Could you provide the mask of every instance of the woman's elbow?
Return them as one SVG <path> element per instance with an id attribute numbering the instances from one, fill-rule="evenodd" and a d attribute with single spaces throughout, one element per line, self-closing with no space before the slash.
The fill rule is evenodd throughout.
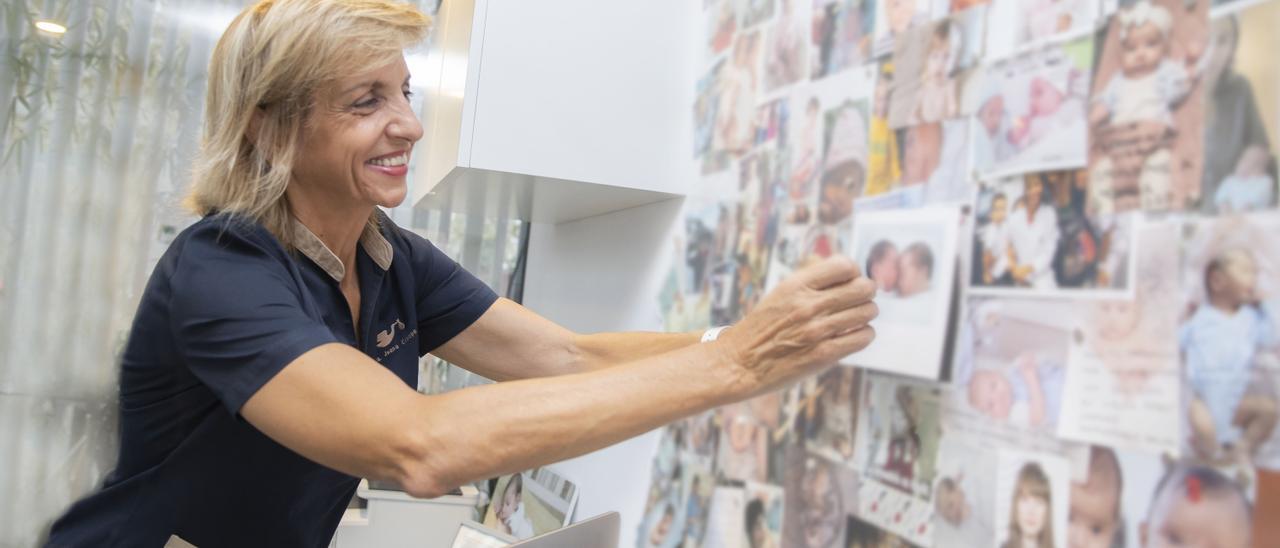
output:
<path id="1" fill-rule="evenodd" d="M 436 498 L 447 494 L 455 489 L 459 483 L 450 479 L 453 475 L 443 468 L 441 455 L 450 449 L 441 445 L 426 429 L 419 426 L 411 426 L 400 430 L 388 445 L 391 450 L 389 458 L 391 473 L 390 479 L 409 495 L 419 498 Z"/>

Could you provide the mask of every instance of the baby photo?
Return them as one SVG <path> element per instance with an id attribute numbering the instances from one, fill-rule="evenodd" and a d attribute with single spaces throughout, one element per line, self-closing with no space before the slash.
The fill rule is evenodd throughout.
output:
<path id="1" fill-rule="evenodd" d="M 710 501 L 715 479 L 711 472 L 710 461 L 685 454 L 681 454 L 673 471 L 674 476 L 669 486 L 658 493 L 651 493 L 641 525 L 637 544 L 644 548 L 676 548 L 700 544 L 706 530 Z"/>
<path id="2" fill-rule="evenodd" d="M 973 294 L 994 295 L 1086 296 L 1100 298 L 1132 298 L 1133 216 L 1128 214 L 1107 216 L 1087 214 L 1085 206 L 1088 190 L 1092 183 L 1084 171 L 1052 171 L 1026 174 L 982 184 L 978 193 L 976 207 L 976 222 L 970 287 Z"/>
<path id="3" fill-rule="evenodd" d="M 1183 313 L 1177 336 L 1186 382 L 1186 416 L 1191 455 L 1199 462 L 1222 465 L 1273 467 L 1277 464 L 1271 441 L 1275 432 L 1278 414 L 1276 381 L 1280 366 L 1280 329 L 1276 316 L 1280 284 L 1280 244 L 1274 236 L 1280 228 L 1280 220 L 1273 214 L 1257 214 L 1249 216 L 1202 220 L 1186 224 L 1182 273 Z"/>
<path id="4" fill-rule="evenodd" d="M 960 352 L 971 358 L 958 361 L 952 377 L 957 389 L 952 397 L 960 401 L 962 411 L 979 415 L 984 420 L 1019 430 L 1056 434 L 1066 374 L 1065 365 L 1072 318 L 1071 303 L 1059 301 L 1038 301 L 1022 299 L 975 299 L 968 304 L 968 320 L 971 337 L 962 337 Z"/>
<path id="5" fill-rule="evenodd" d="M 842 363 L 935 380 L 939 375 L 952 297 L 957 254 L 958 209 L 951 207 L 930 207 L 907 210 L 860 213 L 854 220 L 852 256 L 878 289 L 877 302 L 881 313 L 873 323 L 877 331 L 877 339 L 867 349 L 846 359 Z"/>
<path id="6" fill-rule="evenodd" d="M 819 222 L 826 224 L 836 224 L 848 218 L 851 212 L 854 199 L 862 193 L 865 184 L 867 151 L 866 101 L 845 101 L 834 105 L 824 113 L 825 130 L 823 134 L 824 152 L 820 175 L 820 196 L 817 215 Z"/>
<path id="7" fill-rule="evenodd" d="M 875 0 L 812 0 L 812 26 L 809 63 L 811 77 L 816 80 L 843 70 L 864 64 L 869 58 L 876 9 Z"/>
<path id="8" fill-rule="evenodd" d="M 719 76 L 725 64 L 722 59 L 711 67 L 706 74 L 699 79 L 696 88 L 696 97 L 693 110 L 694 128 L 694 150 L 695 156 L 704 157 L 713 153 L 714 134 L 716 127 L 717 115 Z"/>
<path id="9" fill-rule="evenodd" d="M 972 198 L 973 188 L 970 176 L 969 125 L 967 120 L 956 119 L 918 125 L 899 130 L 901 146 L 901 174 L 898 191 L 908 196 L 907 200 L 914 204 L 941 204 L 967 202 Z"/>
<path id="10" fill-rule="evenodd" d="M 1096 0 L 992 0 L 989 10 L 988 27 L 995 29 L 1011 29 L 1007 32 L 988 33 L 985 57 L 990 60 L 1000 60 L 1031 51 L 1049 44 L 1058 44 L 1091 35 L 1095 29 L 1099 19 L 1101 3 Z"/>
<path id="11" fill-rule="evenodd" d="M 1067 546 L 1070 471 L 1068 462 L 1060 457 L 1048 454 L 1031 454 L 1003 449 L 999 454 L 996 476 L 995 516 L 997 547 L 1010 548 Z"/>
<path id="12" fill-rule="evenodd" d="M 1209 57 L 1205 55 L 1208 42 L 1208 0 L 1139 0 L 1121 7 L 1111 17 L 1099 45 L 1102 52 L 1096 65 L 1088 116 L 1091 131 L 1089 211 L 1102 215 L 1134 209 L 1161 211 L 1187 209 L 1201 196 L 1200 180 L 1203 174 L 1204 79 Z"/>
<path id="13" fill-rule="evenodd" d="M 834 461 L 808 451 L 800 445 L 790 445 L 786 451 L 785 504 L 785 514 L 782 546 L 800 548 L 842 548 L 845 535 L 845 517 L 855 510 L 858 485 L 857 475 L 842 461 Z"/>
<path id="14" fill-rule="evenodd" d="M 984 73 L 985 81 L 975 108 L 974 141 L 974 170 L 986 177 L 1025 172 L 1086 167 L 1088 161 L 1086 108 L 1093 53 L 1093 37 L 1086 37 L 1068 43 L 1044 47 L 987 68 Z"/>
<path id="15" fill-rule="evenodd" d="M 968 78 L 980 58 L 984 41 L 986 6 L 979 6 L 928 24 L 913 27 L 902 34 L 895 45 L 893 57 L 895 72 L 889 118 L 891 127 L 897 128 L 946 120 L 964 115 L 961 98 Z"/>
<path id="16" fill-rule="evenodd" d="M 773 92 L 778 89 L 804 80 L 808 73 L 807 67 L 808 47 L 808 23 L 804 0 L 778 0 L 778 13 L 776 19 L 765 29 L 764 77 L 763 86 L 764 92 Z"/>
<path id="17" fill-rule="evenodd" d="M 994 528 L 996 451 L 979 440 L 965 438 L 949 432 L 942 437 L 938 457 L 938 473 L 934 483 L 933 500 L 934 548 L 968 548 L 978 546 L 992 546 L 995 542 Z"/>
<path id="18" fill-rule="evenodd" d="M 720 73 L 718 79 L 716 123 L 712 139 L 712 149 L 724 151 L 734 157 L 739 157 L 748 152 L 754 143 L 755 133 L 754 123 L 760 85 L 761 33 L 757 30 L 736 35 L 724 69 Z"/>
<path id="19" fill-rule="evenodd" d="M 745 484 L 744 531 L 746 542 L 743 546 L 747 548 L 781 548 L 784 512 L 784 492 L 781 486 L 762 484 L 749 483 Z"/>
<path id="20" fill-rule="evenodd" d="M 1180 450 L 1180 380 L 1177 339 L 1180 292 L 1178 274 L 1180 266 L 1179 223 L 1152 223 L 1144 224 L 1138 234 L 1136 291 L 1134 299 L 1108 299 L 1077 302 L 1076 322 L 1069 351 L 1066 386 L 1059 433 L 1063 438 L 1161 454 L 1177 454 Z"/>
<path id="21" fill-rule="evenodd" d="M 1275 206 L 1277 193 L 1277 163 L 1273 139 L 1280 124 L 1280 112 L 1274 84 L 1280 76 L 1280 69 L 1269 58 L 1280 46 L 1280 35 L 1274 31 L 1280 23 L 1280 3 L 1268 1 L 1253 5 L 1243 2 L 1230 6 L 1233 11 L 1212 19 L 1204 80 L 1205 94 L 1204 168 L 1201 182 L 1199 210 L 1208 214 L 1252 211 Z"/>
<path id="22" fill-rule="evenodd" d="M 760 483 L 781 481 L 782 464 L 780 447 L 785 444 L 790 426 L 784 422 L 783 406 L 785 394 L 780 391 L 773 391 L 748 400 L 717 408 L 721 430 L 719 436 L 717 465 L 720 476 L 729 480 L 752 481 Z"/>
<path id="23" fill-rule="evenodd" d="M 1161 548 L 1171 546 L 1211 546 L 1223 548 L 1242 548 L 1269 545 L 1255 542 L 1252 537 L 1254 514 L 1252 501 L 1236 479 L 1212 467 L 1165 459 L 1142 453 L 1114 452 L 1106 448 L 1094 447 L 1088 484 L 1073 484 L 1071 535 L 1086 540 L 1109 536 L 1123 535 L 1123 545 L 1144 548 Z M 1118 498 L 1121 502 L 1118 508 L 1112 502 Z"/>
<path id="24" fill-rule="evenodd" d="M 546 467 L 529 471 L 499 478 L 496 485 L 483 521 L 483 525 L 523 540 L 569 525 L 578 496 L 577 487 Z"/>
<path id="25" fill-rule="evenodd" d="M 876 21 L 873 54 L 877 58 L 892 55 L 896 41 L 912 28 L 929 22 L 946 14 L 945 6 L 936 0 L 874 0 L 879 4 L 875 14 Z"/>
<path id="26" fill-rule="evenodd" d="M 930 521 L 933 489 L 938 476 L 937 459 L 941 434 L 940 409 L 940 391 L 936 385 L 881 373 L 867 373 L 860 394 L 859 426 L 853 463 L 862 476 L 864 493 L 868 488 L 876 495 L 870 498 L 859 496 L 860 516 L 882 526 L 893 524 L 895 531 L 916 539 L 916 534 L 899 530 L 904 524 L 894 519 L 900 505 L 908 505 L 921 520 L 908 526 L 911 530 L 923 524 L 932 529 Z"/>
<path id="27" fill-rule="evenodd" d="M 802 387 L 812 384 L 812 389 L 800 391 L 800 398 L 794 424 L 797 436 L 804 441 L 807 448 L 811 451 L 836 461 L 847 462 L 853 458 L 858 386 L 860 375 L 858 369 L 849 367 L 837 367 L 824 372 L 814 383 L 803 383 Z"/>

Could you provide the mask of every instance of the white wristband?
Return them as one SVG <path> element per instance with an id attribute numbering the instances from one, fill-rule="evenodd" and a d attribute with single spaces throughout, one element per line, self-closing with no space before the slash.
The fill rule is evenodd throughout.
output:
<path id="1" fill-rule="evenodd" d="M 705 331 L 701 338 L 701 343 L 705 343 L 715 341 L 718 337 L 729 326 L 720 326 L 718 327 L 711 328 Z"/>

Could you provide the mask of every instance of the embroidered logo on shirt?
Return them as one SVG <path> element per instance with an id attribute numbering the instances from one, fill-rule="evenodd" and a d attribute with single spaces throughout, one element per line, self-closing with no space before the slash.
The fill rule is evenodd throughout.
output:
<path id="1" fill-rule="evenodd" d="M 388 330 L 379 332 L 376 336 L 376 344 L 378 348 L 385 348 L 391 344 L 394 339 L 397 329 L 405 329 L 405 324 L 398 319 L 397 319 Z"/>

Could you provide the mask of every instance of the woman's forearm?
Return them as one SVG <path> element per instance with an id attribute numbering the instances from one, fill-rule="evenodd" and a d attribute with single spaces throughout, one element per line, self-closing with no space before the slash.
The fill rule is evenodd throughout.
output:
<path id="1" fill-rule="evenodd" d="M 418 496 L 440 495 L 463 483 L 556 462 L 602 448 L 694 413 L 744 397 L 752 390 L 751 381 L 738 375 L 731 356 L 716 343 L 692 346 L 610 368 L 569 375 L 492 384 L 422 398 L 416 413 L 416 450 L 404 456 L 408 461 L 399 466 L 402 487 Z"/>
<path id="2" fill-rule="evenodd" d="M 592 371 L 635 361 L 662 354 L 700 342 L 702 332 L 672 333 L 642 332 L 624 332 L 577 335 L 572 339 L 576 348 L 577 364 L 577 371 L 581 372 Z"/>

